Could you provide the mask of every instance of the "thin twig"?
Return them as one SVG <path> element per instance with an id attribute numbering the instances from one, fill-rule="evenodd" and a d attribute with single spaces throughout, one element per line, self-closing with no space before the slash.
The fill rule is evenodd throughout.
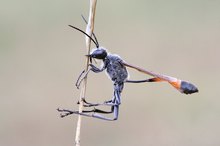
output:
<path id="1" fill-rule="evenodd" d="M 86 29 L 86 33 L 90 36 L 92 35 L 94 27 L 95 12 L 96 6 L 96 2 L 98 1 L 94 0 L 90 0 L 90 6 L 88 22 Z M 85 78 L 83 82 L 83 84 L 81 90 L 79 102 L 79 112 L 82 112 L 83 110 L 83 98 L 85 97 L 87 81 L 87 78 Z M 80 114 L 78 117 L 76 132 L 75 141 L 76 146 L 80 146 L 80 136 L 81 126 L 82 118 Z M 86 36 L 86 44 L 87 54 L 91 53 L 90 52 L 91 41 L 89 37 Z M 85 71 L 89 70 L 88 69 L 89 63 L 89 57 L 87 57 L 85 67 Z"/>

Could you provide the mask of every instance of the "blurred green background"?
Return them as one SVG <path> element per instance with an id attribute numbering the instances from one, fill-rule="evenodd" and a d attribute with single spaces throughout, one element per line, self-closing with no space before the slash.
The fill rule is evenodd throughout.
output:
<path id="1" fill-rule="evenodd" d="M 197 85 L 200 91 L 198 94 L 188 95 L 181 94 L 172 87 L 166 83 L 126 84 L 122 96 L 122 102 L 118 121 L 108 122 L 90 118 L 83 118 L 82 126 L 81 141 L 82 146 L 123 146 L 143 145 L 154 146 L 220 146 L 220 109 L 219 78 L 220 70 L 219 66 L 220 42 L 220 0 L 189 0 L 184 1 L 178 0 L 144 0 L 132 1 L 122 0 L 118 1 L 98 0 L 95 25 L 95 32 L 100 44 L 105 47 L 111 52 L 119 54 L 122 58 L 128 62 L 156 72 L 162 73 L 190 81 Z M 88 16 L 89 0 L 69 0 L 65 1 L 55 0 L 23 0 L 17 1 L 7 0 L 1 0 L 0 9 L 0 107 L 1 114 L 0 119 L 0 146 L 49 146 L 74 145 L 77 116 L 70 116 L 61 120 L 56 108 L 78 109 L 77 102 L 80 92 L 75 88 L 74 84 L 85 63 L 85 43 L 84 36 L 78 32 L 68 27 L 69 23 L 85 30 L 85 24 L 81 18 L 81 14 Z M 92 102 L 101 102 L 112 98 L 112 84 L 104 73 L 96 74 L 90 73 L 87 94 L 87 99 Z M 147 77 L 139 72 L 129 70 L 131 79 L 142 79 Z"/>

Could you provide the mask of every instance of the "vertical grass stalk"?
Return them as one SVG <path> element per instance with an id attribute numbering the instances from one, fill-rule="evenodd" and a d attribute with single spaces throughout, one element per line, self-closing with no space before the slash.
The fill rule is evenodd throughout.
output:
<path id="1" fill-rule="evenodd" d="M 95 13 L 96 7 L 96 0 L 90 0 L 90 5 L 89 14 L 88 23 L 86 29 L 86 33 L 90 36 L 92 35 L 94 28 Z M 80 94 L 80 98 L 79 101 L 80 101 L 79 108 L 79 112 L 82 112 L 83 110 L 83 102 L 82 98 L 84 98 L 86 93 L 87 82 L 87 78 L 85 78 L 83 82 Z M 78 117 L 76 132 L 75 138 L 75 142 L 76 146 L 80 146 L 80 135 L 81 129 L 82 117 L 80 114 Z M 91 41 L 89 37 L 85 36 L 86 43 L 86 47 L 87 53 L 88 54 L 90 53 Z M 85 69 L 87 72 L 89 64 L 89 59 L 87 56 L 85 63 Z"/>

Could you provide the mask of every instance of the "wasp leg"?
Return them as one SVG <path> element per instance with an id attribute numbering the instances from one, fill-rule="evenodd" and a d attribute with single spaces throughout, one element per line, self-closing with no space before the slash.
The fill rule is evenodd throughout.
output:
<path id="1" fill-rule="evenodd" d="M 75 85 L 77 88 L 78 90 L 80 86 L 82 81 L 86 78 L 88 74 L 91 69 L 92 68 L 88 69 L 85 73 L 85 70 L 83 70 L 81 74 L 79 76 L 75 84 Z M 83 73 L 84 75 L 82 78 Z"/>
<path id="2" fill-rule="evenodd" d="M 96 73 L 102 72 L 105 68 L 105 66 L 102 66 L 104 67 L 100 69 L 95 66 L 96 65 L 90 64 L 88 65 L 90 66 L 92 71 Z"/>
<path id="3" fill-rule="evenodd" d="M 104 66 L 102 69 L 100 69 L 98 68 L 92 64 L 90 64 L 88 65 L 92 68 L 89 68 L 85 73 L 85 70 L 83 70 L 81 74 L 79 76 L 75 84 L 78 90 L 80 86 L 82 81 L 85 79 L 90 71 L 91 70 L 96 73 L 102 72 L 105 68 Z"/>
<path id="4" fill-rule="evenodd" d="M 90 117 L 96 118 L 109 121 L 113 121 L 118 119 L 119 108 L 118 104 L 117 106 L 113 106 L 111 107 L 111 111 L 106 111 L 98 109 L 95 109 L 95 108 L 92 110 L 84 110 L 81 112 L 77 111 L 73 111 L 64 109 L 59 109 L 58 107 L 57 111 L 61 113 L 60 114 L 61 118 L 65 117 L 69 115 L 74 114 Z M 109 114 L 113 113 L 114 113 L 114 117 L 113 118 L 109 118 L 102 115 L 101 114 Z M 102 113 L 100 114 L 98 113 Z"/>
<path id="5" fill-rule="evenodd" d="M 121 94 L 124 84 L 122 83 L 118 83 L 120 84 L 114 84 L 114 94 L 112 99 L 108 101 L 106 101 L 103 103 L 91 103 L 86 101 L 85 98 L 82 99 L 85 104 L 84 107 L 100 106 L 102 105 L 113 106 L 120 105 L 121 103 Z"/>
<path id="6" fill-rule="evenodd" d="M 120 104 L 113 103 L 112 100 L 108 101 L 106 101 L 103 103 L 91 103 L 85 100 L 85 98 L 82 99 L 82 100 L 84 103 L 84 105 L 82 106 L 87 107 L 100 106 L 115 106 Z M 79 104 L 79 103 L 80 102 L 76 103 Z"/>
<path id="7" fill-rule="evenodd" d="M 162 79 L 158 78 L 148 78 L 150 79 L 140 80 L 127 80 L 124 82 L 129 83 L 137 83 L 150 82 L 159 82 L 164 81 Z"/>
<path id="8" fill-rule="evenodd" d="M 80 85 L 82 80 L 81 78 L 82 76 L 85 72 L 85 71 L 84 69 L 79 76 L 75 84 L 75 85 L 77 88 L 78 90 Z"/>
<path id="9" fill-rule="evenodd" d="M 94 108 L 93 110 L 83 110 L 82 112 L 76 111 L 67 110 L 63 109 L 57 109 L 59 113 L 60 111 L 61 113 L 61 117 L 65 117 L 72 114 L 76 114 L 84 116 L 96 118 L 109 121 L 113 121 L 118 119 L 119 110 L 119 106 L 121 102 L 121 95 L 120 97 L 124 84 L 122 83 L 117 83 L 119 84 L 114 84 L 114 95 L 111 101 L 109 102 L 105 102 L 101 104 L 96 104 L 90 103 L 85 100 L 85 98 L 81 99 L 88 105 L 84 105 L 88 107 L 94 106 L 105 105 L 111 106 L 111 111 L 106 111 Z M 111 114 L 109 113 L 113 113 L 113 118 L 109 118 L 102 115 L 100 114 Z"/>

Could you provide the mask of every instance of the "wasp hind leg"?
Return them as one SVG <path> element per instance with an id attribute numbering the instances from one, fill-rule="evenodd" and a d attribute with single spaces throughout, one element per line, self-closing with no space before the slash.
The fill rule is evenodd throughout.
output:
<path id="1" fill-rule="evenodd" d="M 60 114 L 61 118 L 65 117 L 69 115 L 74 114 L 90 117 L 96 118 L 109 121 L 113 121 L 118 119 L 119 107 L 120 106 L 116 105 L 111 107 L 111 111 L 106 111 L 94 108 L 93 110 L 84 110 L 81 112 L 77 111 L 73 111 L 64 109 L 59 109 L 58 107 L 57 111 L 61 113 Z M 113 118 L 109 118 L 102 115 L 100 114 L 112 114 L 110 113 L 114 113 L 114 117 Z"/>

